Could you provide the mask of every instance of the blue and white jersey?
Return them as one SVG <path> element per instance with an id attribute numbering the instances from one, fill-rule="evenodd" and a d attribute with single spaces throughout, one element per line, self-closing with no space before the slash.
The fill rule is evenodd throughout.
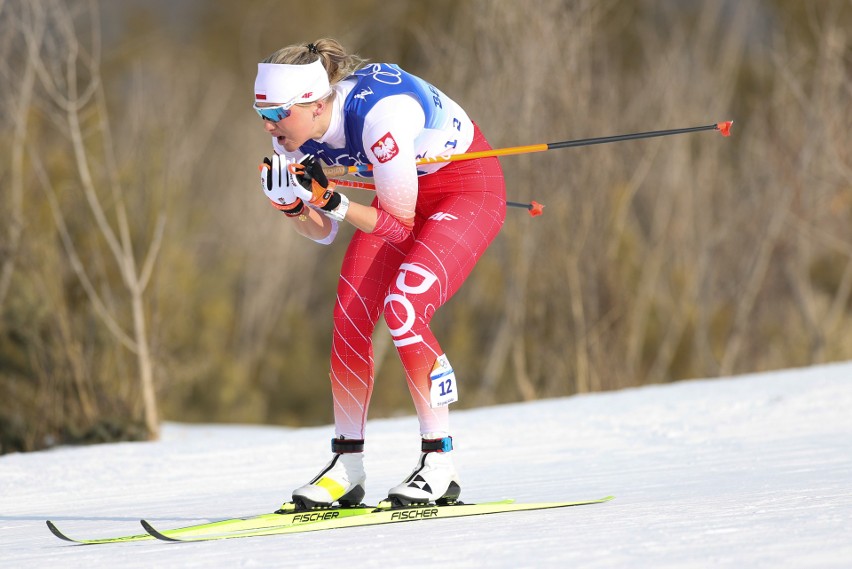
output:
<path id="1" fill-rule="evenodd" d="M 356 81 L 346 96 L 343 109 L 346 144 L 344 148 L 332 148 L 318 141 L 309 141 L 301 148 L 304 153 L 312 153 L 321 157 L 327 164 L 350 166 L 371 163 L 375 166 L 389 161 L 397 155 L 399 141 L 394 136 L 386 137 L 389 130 L 371 133 L 364 127 L 371 124 L 366 118 L 379 102 L 394 95 L 408 95 L 418 103 L 423 113 L 421 126 L 419 116 L 417 122 L 420 130 L 414 139 L 415 159 L 465 152 L 471 143 L 473 135 L 472 123 L 463 109 L 434 86 L 419 78 L 404 71 L 394 64 L 371 64 L 352 75 Z M 447 163 L 422 167 L 419 174 L 433 172 Z"/>
<path id="2" fill-rule="evenodd" d="M 368 65 L 333 87 L 336 95 L 329 127 L 321 138 L 307 141 L 296 153 L 287 153 L 273 138 L 273 145 L 278 153 L 298 158 L 306 154 L 315 154 L 326 164 L 347 166 L 373 164 L 372 174 L 381 207 L 406 225 L 413 223 L 418 190 L 417 176 L 427 175 L 447 166 L 447 162 L 416 166 L 416 159 L 463 153 L 471 146 L 474 134 L 473 124 L 463 109 L 438 89 L 422 79 L 406 72 L 393 64 L 377 63 Z"/>

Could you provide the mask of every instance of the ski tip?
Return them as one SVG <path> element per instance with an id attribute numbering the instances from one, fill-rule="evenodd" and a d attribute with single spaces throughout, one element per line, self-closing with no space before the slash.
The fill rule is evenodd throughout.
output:
<path id="1" fill-rule="evenodd" d="M 65 541 L 72 542 L 76 541 L 68 537 L 61 532 L 52 521 L 48 520 L 47 519 L 46 524 L 50 531 L 57 537 Z"/>
<path id="2" fill-rule="evenodd" d="M 157 539 L 162 541 L 173 542 L 180 542 L 181 540 L 169 537 L 165 535 L 151 525 L 150 523 L 143 519 L 140 522 L 142 526 L 148 534 Z"/>

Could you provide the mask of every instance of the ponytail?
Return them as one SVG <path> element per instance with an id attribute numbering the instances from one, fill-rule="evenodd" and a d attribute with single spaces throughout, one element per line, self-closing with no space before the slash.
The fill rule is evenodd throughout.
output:
<path id="1" fill-rule="evenodd" d="M 285 64 L 299 65 L 313 63 L 317 58 L 321 59 L 328 75 L 331 86 L 351 75 L 366 64 L 367 60 L 353 54 L 348 54 L 337 40 L 329 38 L 323 38 L 312 43 L 292 45 L 280 49 L 268 56 L 262 63 Z"/>

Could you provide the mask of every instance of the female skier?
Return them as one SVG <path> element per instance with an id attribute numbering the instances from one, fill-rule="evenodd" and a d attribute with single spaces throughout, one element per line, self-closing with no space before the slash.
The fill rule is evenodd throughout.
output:
<path id="1" fill-rule="evenodd" d="M 497 158 L 491 158 L 416 166 L 419 158 L 491 149 L 487 141 L 458 104 L 432 85 L 390 63 L 371 63 L 348 53 L 334 39 L 322 39 L 310 44 L 281 48 L 258 65 L 254 107 L 272 141 L 274 155 L 262 164 L 262 185 L 273 206 L 284 213 L 294 231 L 320 244 L 331 244 L 342 221 L 357 228 L 348 247 L 340 273 L 334 317 L 330 370 L 335 424 L 331 461 L 307 484 L 293 491 L 292 498 L 297 509 L 358 505 L 365 495 L 364 447 L 365 425 L 374 379 L 371 333 L 383 314 L 404 368 L 419 421 L 422 451 L 413 472 L 387 495 L 395 505 L 454 502 L 462 490 L 452 460 L 448 405 L 458 400 L 458 385 L 451 364 L 428 326 L 433 315 L 460 287 L 503 224 L 506 204 L 503 174 Z M 370 207 L 349 201 L 323 173 L 322 165 L 371 165 L 377 194 Z"/>

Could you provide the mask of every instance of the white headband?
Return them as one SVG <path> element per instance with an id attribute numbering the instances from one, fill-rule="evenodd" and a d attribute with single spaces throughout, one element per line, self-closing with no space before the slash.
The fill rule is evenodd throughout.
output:
<path id="1" fill-rule="evenodd" d="M 302 65 L 259 63 L 255 86 L 255 102 L 265 102 L 289 105 L 312 102 L 322 98 L 330 92 L 330 86 L 327 73 L 320 58 L 310 64 Z"/>

